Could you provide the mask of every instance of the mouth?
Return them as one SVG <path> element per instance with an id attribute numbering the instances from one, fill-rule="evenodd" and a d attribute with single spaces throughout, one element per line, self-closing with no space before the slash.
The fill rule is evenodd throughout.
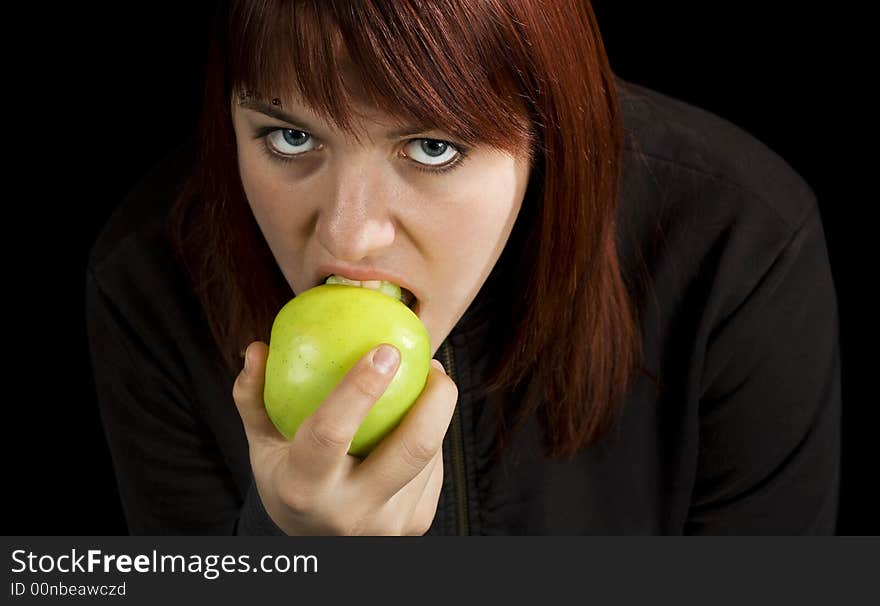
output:
<path id="1" fill-rule="evenodd" d="M 393 297 L 397 298 L 397 293 L 396 291 L 399 287 L 399 300 L 417 315 L 418 300 L 412 292 L 406 288 L 383 280 L 363 280 L 365 281 L 352 280 L 336 274 L 328 274 L 321 279 L 319 284 L 326 284 L 332 276 L 334 279 L 333 283 L 340 283 L 380 291 Z"/>

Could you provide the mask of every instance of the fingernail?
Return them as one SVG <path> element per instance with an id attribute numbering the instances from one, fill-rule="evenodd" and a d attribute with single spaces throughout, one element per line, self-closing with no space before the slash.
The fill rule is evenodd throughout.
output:
<path id="1" fill-rule="evenodd" d="M 445 369 L 442 364 L 441 362 L 440 362 L 436 359 L 431 359 L 431 364 L 436 368 L 445 374 L 446 374 Z"/>
<path id="2" fill-rule="evenodd" d="M 393 369 L 397 362 L 398 354 L 396 348 L 382 344 L 374 353 L 372 357 L 372 364 L 380 373 L 387 374 Z"/>

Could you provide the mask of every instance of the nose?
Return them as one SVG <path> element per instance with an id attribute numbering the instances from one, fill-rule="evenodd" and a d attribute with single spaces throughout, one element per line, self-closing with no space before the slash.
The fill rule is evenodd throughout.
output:
<path id="1" fill-rule="evenodd" d="M 317 237 L 323 246 L 337 259 L 349 262 L 357 262 L 376 254 L 393 243 L 395 236 L 395 228 L 390 203 L 392 192 L 379 170 L 371 170 L 366 162 L 340 170 L 334 190 L 326 205 L 321 208 L 316 226 Z"/>

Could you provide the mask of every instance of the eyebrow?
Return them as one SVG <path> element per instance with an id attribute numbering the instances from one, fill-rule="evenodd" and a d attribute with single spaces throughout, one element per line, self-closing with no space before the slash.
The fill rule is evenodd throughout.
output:
<path id="1" fill-rule="evenodd" d="M 245 109 L 256 111 L 268 116 L 288 123 L 304 130 L 312 132 L 315 131 L 305 121 L 272 105 L 256 100 L 251 99 L 239 102 L 239 106 Z M 411 125 L 407 127 L 387 132 L 385 137 L 390 140 L 420 134 L 424 134 L 434 129 L 428 126 Z"/>

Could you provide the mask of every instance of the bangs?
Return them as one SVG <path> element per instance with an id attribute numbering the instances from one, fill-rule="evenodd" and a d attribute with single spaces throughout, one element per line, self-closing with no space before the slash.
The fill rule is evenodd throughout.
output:
<path id="1" fill-rule="evenodd" d="M 487 145 L 511 154 L 527 153 L 531 163 L 535 152 L 534 111 L 521 75 L 530 73 L 525 53 L 515 53 L 517 33 L 502 4 L 493 1 L 451 0 L 420 7 L 415 3 L 380 0 L 273 0 L 261 2 L 232 2 L 228 32 L 229 72 L 231 91 L 242 99 L 250 95 L 266 98 L 297 99 L 338 130 L 361 142 L 363 138 L 353 125 L 356 104 L 366 105 L 391 116 L 401 126 L 414 125 L 444 131 L 468 146 Z"/>

